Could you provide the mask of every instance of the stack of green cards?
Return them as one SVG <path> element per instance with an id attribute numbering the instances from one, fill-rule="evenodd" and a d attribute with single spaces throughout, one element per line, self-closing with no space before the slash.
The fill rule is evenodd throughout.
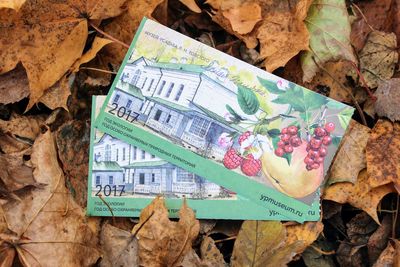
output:
<path id="1" fill-rule="evenodd" d="M 105 201 L 117 216 L 137 216 L 139 211 L 157 194 L 162 194 L 167 198 L 172 217 L 180 205 L 183 197 L 190 199 L 189 205 L 196 210 L 198 218 L 267 219 L 295 220 L 300 222 L 319 219 L 319 189 L 353 113 L 353 108 L 323 96 L 280 78 L 191 39 L 155 22 L 144 18 L 118 73 L 109 93 L 95 120 L 95 126 L 105 134 L 94 131 L 92 137 L 88 213 L 95 215 L 111 215 Z M 103 201 L 98 194 L 106 197 Z"/>

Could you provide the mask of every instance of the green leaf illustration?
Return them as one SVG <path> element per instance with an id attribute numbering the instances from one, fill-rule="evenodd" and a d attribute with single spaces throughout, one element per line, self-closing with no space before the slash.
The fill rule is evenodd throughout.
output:
<path id="1" fill-rule="evenodd" d="M 237 98 L 239 105 L 244 113 L 248 115 L 252 115 L 256 113 L 258 110 L 260 105 L 258 100 L 254 92 L 251 90 L 243 86 L 239 85 L 238 86 L 238 93 Z"/>
<path id="2" fill-rule="evenodd" d="M 342 138 L 342 136 L 332 136 L 332 144 L 336 146 L 337 147 L 338 147 Z"/>
<path id="3" fill-rule="evenodd" d="M 338 113 L 338 117 L 339 121 L 340 124 L 343 129 L 346 129 L 349 123 L 354 112 L 354 109 L 352 108 L 346 108 Z"/>
<path id="4" fill-rule="evenodd" d="M 278 147 L 277 143 L 279 142 L 280 138 L 279 136 L 275 136 L 277 137 L 273 137 L 272 140 L 273 145 L 274 149 L 277 149 Z M 292 157 L 292 154 L 284 154 L 283 158 L 285 158 L 287 160 L 288 164 L 289 165 L 290 165 Z"/>
<path id="5" fill-rule="evenodd" d="M 234 109 L 229 105 L 227 103 L 226 108 L 230 114 L 234 116 L 234 120 L 236 121 L 240 121 L 244 119 L 240 116 L 240 115 L 236 113 Z"/>
<path id="6" fill-rule="evenodd" d="M 270 129 L 272 130 L 268 130 L 268 132 L 267 132 L 269 136 L 274 137 L 279 136 L 281 132 L 279 129 Z"/>
<path id="7" fill-rule="evenodd" d="M 330 109 L 343 109 L 345 106 L 346 105 L 342 103 L 334 100 L 329 100 L 327 104 L 327 107 Z"/>
<path id="8" fill-rule="evenodd" d="M 257 77 L 261 85 L 271 93 L 274 94 L 281 94 L 285 93 L 285 90 L 282 90 L 278 88 L 275 82 L 264 79 L 260 77 Z"/>

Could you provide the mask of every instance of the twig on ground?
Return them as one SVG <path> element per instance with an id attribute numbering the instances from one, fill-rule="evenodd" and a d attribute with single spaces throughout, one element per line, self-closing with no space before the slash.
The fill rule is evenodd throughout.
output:
<path id="1" fill-rule="evenodd" d="M 103 31 L 96 26 L 91 22 L 89 23 L 91 27 L 93 27 L 96 31 L 100 33 L 109 39 L 123 46 L 124 47 L 129 49 L 129 45 L 119 40 L 107 33 Z"/>

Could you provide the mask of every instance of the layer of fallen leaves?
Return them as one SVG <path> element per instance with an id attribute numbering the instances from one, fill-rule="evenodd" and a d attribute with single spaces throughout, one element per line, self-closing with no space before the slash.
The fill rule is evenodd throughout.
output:
<path id="1" fill-rule="evenodd" d="M 122 0 L 15 1 L 0 1 L 0 266 L 190 266 L 308 266 L 400 266 L 399 221 L 400 165 L 398 51 L 400 0 L 343 1 L 339 0 L 244 1 L 212 0 L 203 1 L 185 0 L 148 0 L 144 1 Z M 186 203 L 181 207 L 179 220 L 170 220 L 163 198 L 157 198 L 144 210 L 138 221 L 127 218 L 88 218 L 83 214 L 86 200 L 89 127 L 91 96 L 106 93 L 143 16 L 151 17 L 184 34 L 247 62 L 277 73 L 335 99 L 357 107 L 358 111 L 342 141 L 329 172 L 329 181 L 322 191 L 321 221 L 302 224 L 276 221 L 197 220 L 194 213 Z"/>

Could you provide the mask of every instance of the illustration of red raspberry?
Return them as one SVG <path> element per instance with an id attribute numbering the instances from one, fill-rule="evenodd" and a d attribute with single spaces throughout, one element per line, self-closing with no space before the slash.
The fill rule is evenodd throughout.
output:
<path id="1" fill-rule="evenodd" d="M 229 169 L 234 169 L 238 167 L 239 167 L 242 162 L 243 159 L 234 148 L 230 148 L 226 153 L 224 156 L 223 161 L 224 166 Z"/>
<path id="2" fill-rule="evenodd" d="M 239 136 L 238 141 L 239 145 L 242 145 L 242 142 L 249 138 L 252 134 L 252 133 L 253 132 L 247 131 L 243 133 Z"/>
<path id="3" fill-rule="evenodd" d="M 253 159 L 255 158 L 250 154 L 247 158 L 243 159 L 241 166 L 241 169 L 244 174 L 248 176 L 255 176 L 260 172 L 261 168 L 261 160 L 257 159 Z"/>

